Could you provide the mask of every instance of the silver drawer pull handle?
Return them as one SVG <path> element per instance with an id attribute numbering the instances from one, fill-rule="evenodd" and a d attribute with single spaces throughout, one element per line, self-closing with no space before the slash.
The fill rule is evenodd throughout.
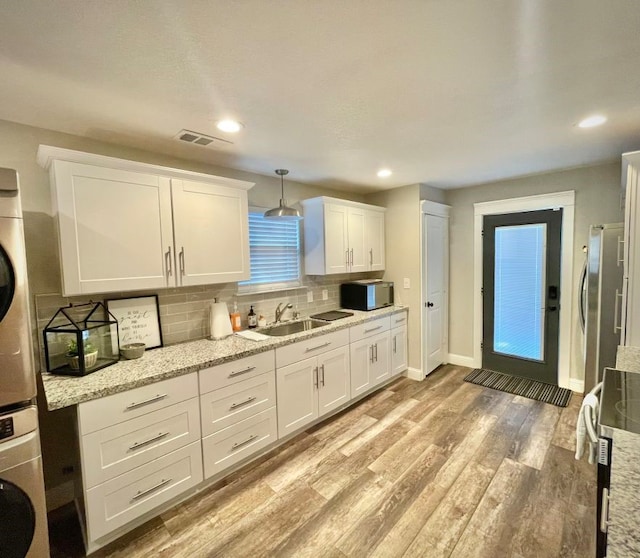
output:
<path id="1" fill-rule="evenodd" d="M 234 403 L 230 406 L 230 410 L 237 409 L 235 408 L 241 407 L 250 403 L 256 400 L 256 396 L 252 396 L 242 402 Z"/>
<path id="2" fill-rule="evenodd" d="M 157 395 L 148 399 L 139 402 L 135 402 L 127 405 L 126 410 L 130 410 L 161 400 L 167 397 L 167 394 L 157 394 Z"/>
<path id="3" fill-rule="evenodd" d="M 395 323 L 401 323 L 405 321 L 405 318 L 398 318 L 400 319 L 396 319 Z"/>
<path id="4" fill-rule="evenodd" d="M 168 436 L 170 432 L 161 432 L 155 436 L 141 442 L 136 442 L 128 448 L 131 450 L 134 450 L 152 443 L 156 441 L 160 440 Z"/>
<path id="5" fill-rule="evenodd" d="M 231 449 L 233 451 L 249 443 L 259 437 L 257 436 L 259 435 L 251 435 L 250 437 L 243 441 L 242 442 L 234 443 Z"/>
<path id="6" fill-rule="evenodd" d="M 245 369 L 237 371 L 230 373 L 228 377 L 230 378 L 243 374 L 247 373 L 255 369 L 257 367 L 253 366 L 250 366 Z"/>
<path id="7" fill-rule="evenodd" d="M 330 342 L 326 342 L 326 343 L 316 346 L 307 348 L 306 347 L 305 352 L 309 352 L 314 351 L 328 346 L 332 343 Z"/>
<path id="8" fill-rule="evenodd" d="M 172 482 L 171 478 L 167 479 L 163 479 L 157 484 L 149 488 L 142 491 L 138 491 L 131 499 L 133 501 L 137 500 L 152 492 L 153 492 Z"/>
<path id="9" fill-rule="evenodd" d="M 384 326 L 379 325 L 381 326 L 373 327 L 375 328 L 366 329 L 365 328 L 364 333 L 367 333 L 375 331 L 380 329 Z"/>

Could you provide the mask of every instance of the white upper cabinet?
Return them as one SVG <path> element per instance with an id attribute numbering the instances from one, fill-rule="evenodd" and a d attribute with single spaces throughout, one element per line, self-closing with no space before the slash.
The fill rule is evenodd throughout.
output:
<path id="1" fill-rule="evenodd" d="M 40 145 L 37 162 L 50 171 L 54 214 L 57 221 L 62 275 L 62 288 L 64 296 L 127 291 L 237 281 L 250 278 L 247 191 L 253 184 L 235 180 Z"/>
<path id="2" fill-rule="evenodd" d="M 384 270 L 384 216 L 385 208 L 332 198 L 322 197 L 302 201 L 304 216 L 305 271 L 309 275 L 323 275 L 352 272 Z"/>
<path id="3" fill-rule="evenodd" d="M 250 277 L 248 230 L 247 191 L 205 183 L 173 179 L 171 183 L 173 203 L 173 217 L 175 237 L 175 245 L 178 261 L 178 283 L 183 286 L 241 281 Z"/>

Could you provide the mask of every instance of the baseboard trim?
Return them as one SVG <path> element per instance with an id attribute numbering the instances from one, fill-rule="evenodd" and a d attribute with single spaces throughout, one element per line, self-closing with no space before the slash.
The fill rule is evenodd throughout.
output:
<path id="1" fill-rule="evenodd" d="M 472 368 L 478 368 L 473 357 L 471 357 L 455 354 L 450 353 L 448 356 L 448 363 L 458 366 L 462 366 Z"/>
<path id="2" fill-rule="evenodd" d="M 569 389 L 574 392 L 579 393 L 584 393 L 584 381 L 582 380 L 577 379 L 573 378 L 570 378 L 569 383 Z"/>
<path id="3" fill-rule="evenodd" d="M 410 379 L 418 381 L 420 381 L 424 380 L 424 374 L 423 374 L 421 369 L 420 369 L 409 367 L 404 374 Z"/>
<path id="4" fill-rule="evenodd" d="M 73 501 L 75 497 L 75 490 L 74 481 L 70 480 L 65 482 L 46 491 L 45 495 L 47 507 L 47 512 L 54 510 Z"/>

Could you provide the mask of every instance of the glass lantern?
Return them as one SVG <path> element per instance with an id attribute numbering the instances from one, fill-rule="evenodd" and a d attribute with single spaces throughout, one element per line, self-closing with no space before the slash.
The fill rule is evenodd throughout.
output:
<path id="1" fill-rule="evenodd" d="M 47 370 L 54 374 L 83 376 L 109 366 L 119 360 L 119 334 L 117 321 L 101 302 L 76 305 L 60 308 L 49 322 L 43 331 L 46 362 Z"/>

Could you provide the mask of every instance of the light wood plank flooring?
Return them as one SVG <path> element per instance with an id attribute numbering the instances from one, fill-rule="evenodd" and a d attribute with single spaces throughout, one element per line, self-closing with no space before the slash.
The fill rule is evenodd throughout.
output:
<path id="1" fill-rule="evenodd" d="M 573 459 L 575 422 L 581 399 L 574 395 L 566 410 L 462 382 L 469 369 L 446 365 L 420 383 L 402 378 L 352 408 L 312 428 L 213 487 L 155 519 L 94 555 L 102 557 L 363 557 L 433 557 L 478 558 L 589 557 L 594 555 L 596 485 L 595 468 Z M 50 518 L 53 557 L 83 556 L 77 528 L 77 518 L 59 512 Z"/>

